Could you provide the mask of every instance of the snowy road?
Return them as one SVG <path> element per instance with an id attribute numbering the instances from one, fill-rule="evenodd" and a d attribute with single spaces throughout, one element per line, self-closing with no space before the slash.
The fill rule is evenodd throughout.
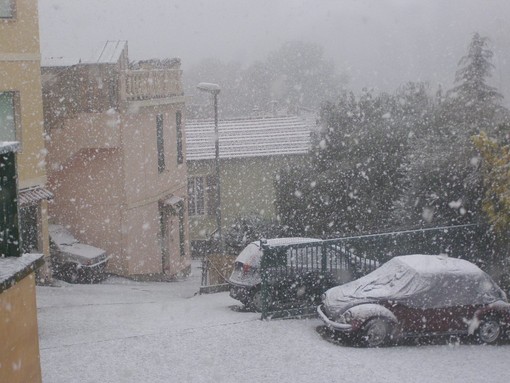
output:
<path id="1" fill-rule="evenodd" d="M 363 349 L 347 347 L 325 341 L 315 330 L 320 320 L 288 320 L 260 321 L 258 314 L 233 311 L 228 307 L 237 303 L 225 293 L 195 296 L 199 283 L 198 270 L 194 269 L 194 276 L 185 281 L 170 283 L 140 283 L 113 278 L 100 285 L 65 285 L 59 288 L 37 287 L 41 358 L 44 383 L 173 382 L 379 382 L 484 382 L 497 383 L 510 381 L 509 357 L 510 345 L 492 347 L 473 345 L 400 346 L 381 349 Z"/>

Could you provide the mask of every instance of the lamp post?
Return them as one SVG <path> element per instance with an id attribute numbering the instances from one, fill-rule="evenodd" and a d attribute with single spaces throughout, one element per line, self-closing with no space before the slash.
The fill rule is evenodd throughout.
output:
<path id="1" fill-rule="evenodd" d="M 214 127 L 215 149 L 215 170 L 216 192 L 216 207 L 215 214 L 216 218 L 217 234 L 218 241 L 220 245 L 220 250 L 222 254 L 224 251 L 221 224 L 221 204 L 220 181 L 219 147 L 218 117 L 218 95 L 221 91 L 219 84 L 207 83 L 203 82 L 198 84 L 197 89 L 209 93 L 213 95 L 214 109 Z"/>

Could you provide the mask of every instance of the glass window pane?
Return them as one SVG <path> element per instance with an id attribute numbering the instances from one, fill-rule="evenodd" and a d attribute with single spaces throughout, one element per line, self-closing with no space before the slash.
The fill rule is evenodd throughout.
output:
<path id="1" fill-rule="evenodd" d="M 4 92 L 0 94 L 0 141 L 15 141 L 16 139 L 15 119 L 14 112 L 14 96 L 12 92 Z"/>
<path id="2" fill-rule="evenodd" d="M 14 13 L 13 0 L 0 0 L 0 18 L 12 18 Z"/>
<path id="3" fill-rule="evenodd" d="M 163 115 L 159 113 L 156 117 L 157 139 L 158 170 L 161 174 L 165 169 L 165 155 L 164 151 L 163 124 Z"/>

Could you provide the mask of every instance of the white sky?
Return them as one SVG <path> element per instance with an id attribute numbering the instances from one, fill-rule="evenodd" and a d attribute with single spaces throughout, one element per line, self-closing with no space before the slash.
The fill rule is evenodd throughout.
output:
<path id="1" fill-rule="evenodd" d="M 225 61 L 236 60 L 246 63 L 265 59 L 267 54 L 289 40 L 302 40 L 320 43 L 325 49 L 326 56 L 334 59 L 339 69 L 350 74 L 352 89 L 359 90 L 363 85 L 391 91 L 406 81 L 429 81 L 434 88 L 438 82 L 450 86 L 459 59 L 464 53 L 474 31 L 491 38 L 497 67 L 494 77 L 494 84 L 510 97 L 510 16 L 510 1 L 505 0 L 251 0 L 78 0 L 39 0 L 42 57 L 59 56 L 88 59 L 108 40 L 129 40 L 130 59 L 181 57 L 184 70 L 204 57 L 217 57 Z"/>

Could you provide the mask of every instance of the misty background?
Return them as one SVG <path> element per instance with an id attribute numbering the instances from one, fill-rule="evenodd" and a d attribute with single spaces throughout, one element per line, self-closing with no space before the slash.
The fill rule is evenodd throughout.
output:
<path id="1" fill-rule="evenodd" d="M 41 52 L 43 58 L 58 57 L 86 61 L 91 59 L 107 40 L 128 40 L 131 60 L 154 58 L 181 57 L 184 76 L 203 60 L 213 58 L 225 63 L 247 66 L 257 61 L 263 61 L 287 41 L 301 41 L 320 45 L 323 49 L 324 59 L 332 62 L 337 72 L 347 88 L 357 92 L 365 86 L 380 91 L 391 92 L 408 81 L 427 81 L 432 91 L 440 84 L 445 88 L 451 87 L 459 59 L 463 56 L 474 32 L 489 37 L 495 68 L 491 81 L 505 97 L 503 104 L 510 105 L 510 25 L 506 21 L 510 15 L 510 3 L 506 0 L 259 0 L 147 0 L 143 2 L 130 0 L 39 0 Z M 200 81 L 211 81 L 205 77 Z"/>

